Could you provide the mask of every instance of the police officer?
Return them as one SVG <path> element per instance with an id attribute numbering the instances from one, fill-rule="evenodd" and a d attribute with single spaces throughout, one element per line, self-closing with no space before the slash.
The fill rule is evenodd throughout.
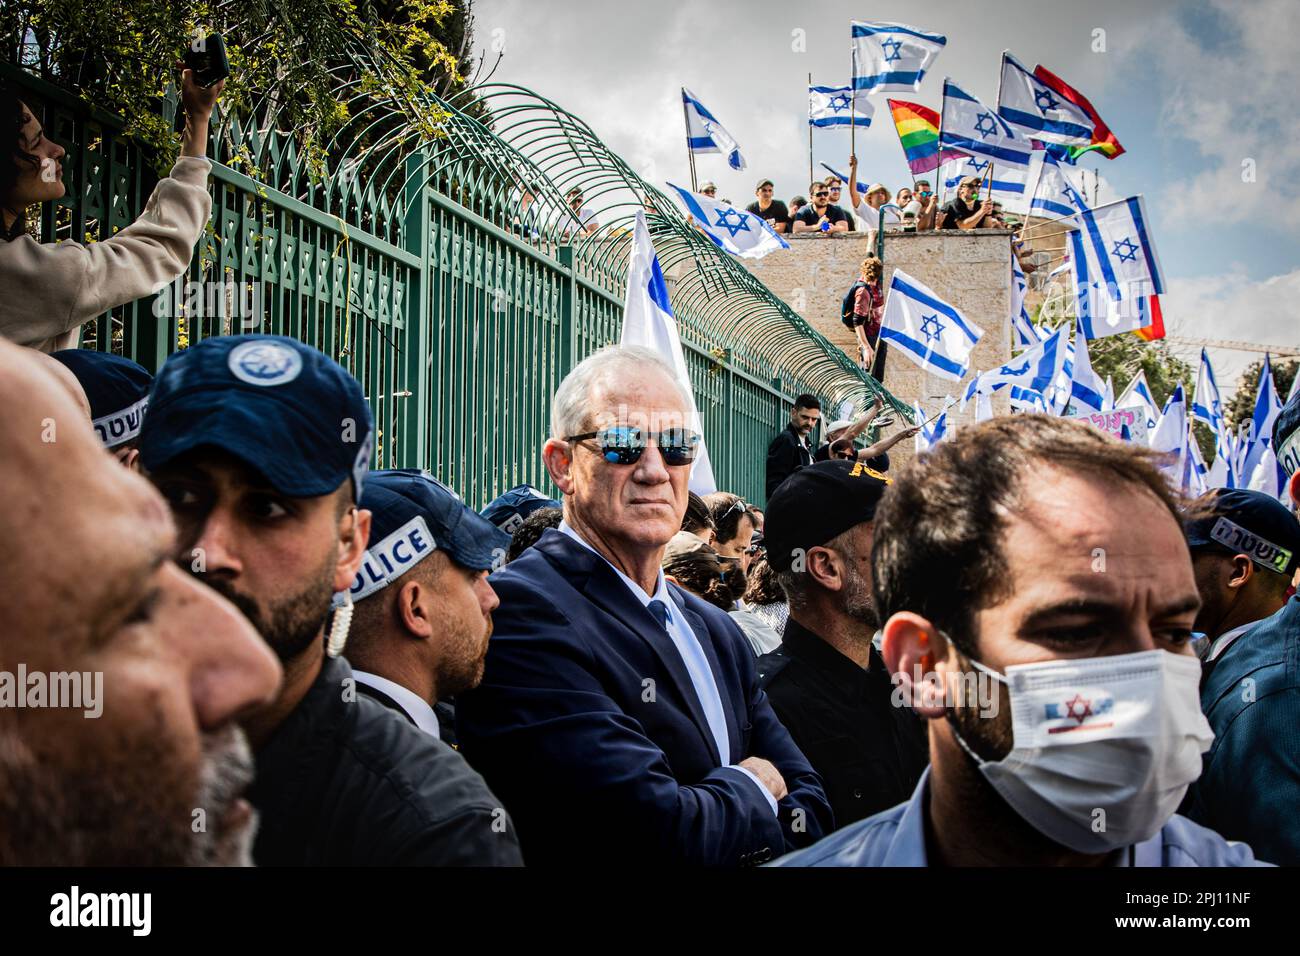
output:
<path id="1" fill-rule="evenodd" d="M 138 439 L 154 378 L 144 367 L 126 357 L 85 349 L 65 349 L 52 353 L 51 358 L 61 363 L 74 374 L 88 399 L 93 426 L 102 444 L 125 466 L 138 471 Z"/>
<path id="2" fill-rule="evenodd" d="M 455 746 L 453 696 L 480 683 L 492 627 L 491 612 L 500 604 L 486 574 L 503 560 L 511 538 L 467 506 L 453 490 L 427 473 L 416 470 L 375 471 L 367 479 L 360 506 L 372 513 L 371 542 L 351 590 L 355 610 L 346 652 L 360 691 L 394 710 L 422 730 Z"/>
<path id="3" fill-rule="evenodd" d="M 1201 703 L 1215 736 L 1198 781 L 1194 784 L 1182 809 L 1190 818 L 1232 839 L 1248 842 L 1260 858 L 1282 865 L 1300 865 L 1300 826 L 1295 813 L 1300 804 L 1300 674 L 1295 663 L 1300 659 L 1300 597 L 1292 596 L 1276 612 L 1251 626 L 1248 619 L 1274 606 L 1296 569 L 1300 547 L 1295 518 L 1264 494 L 1236 491 L 1219 493 L 1218 513 L 1188 529 L 1194 553 L 1220 548 L 1217 588 L 1221 595 L 1206 602 L 1226 606 L 1226 624 L 1246 624 L 1222 631 L 1211 646 L 1201 691 Z M 1275 422 L 1272 447 L 1288 476 L 1292 503 L 1300 503 L 1300 393 L 1296 393 Z M 1273 605 L 1252 602 L 1251 593 L 1262 589 L 1275 598 Z M 1232 617 L 1235 605 L 1244 602 L 1248 607 Z M 1241 596 L 1225 596 L 1232 589 Z"/>
<path id="4" fill-rule="evenodd" d="M 284 665 L 285 679 L 275 703 L 244 721 L 256 754 L 257 778 L 249 796 L 262 817 L 253 856 L 258 865 L 513 864 L 521 862 L 513 828 L 496 798 L 456 752 L 373 700 L 357 693 L 350 666 L 340 657 L 351 609 L 347 596 L 331 627 L 326 654 L 325 626 L 334 593 L 350 591 L 365 556 L 371 514 L 358 507 L 372 448 L 372 418 L 358 381 L 321 352 L 284 336 L 245 335 L 207 339 L 169 358 L 158 376 L 139 441 L 142 466 L 170 504 L 179 532 L 178 562 L 242 609 Z"/>
<path id="5" fill-rule="evenodd" d="M 479 514 L 485 519 L 507 534 L 512 535 L 532 513 L 543 508 L 561 508 L 560 502 L 552 498 L 533 486 L 526 484 L 521 484 L 510 489 L 491 501 Z"/>

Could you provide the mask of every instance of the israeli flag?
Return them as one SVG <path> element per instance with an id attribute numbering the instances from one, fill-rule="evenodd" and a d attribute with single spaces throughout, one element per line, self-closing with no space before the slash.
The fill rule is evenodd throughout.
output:
<path id="1" fill-rule="evenodd" d="M 1139 308 L 1127 308 L 1118 315 L 1119 323 L 1112 321 L 1093 300 L 1101 293 L 1113 302 L 1126 302 L 1136 304 L 1137 300 L 1165 292 L 1165 282 L 1153 242 L 1147 230 L 1147 219 L 1142 196 L 1136 196 L 1091 208 L 1081 208 L 1077 212 L 1079 228 L 1071 233 L 1071 249 L 1081 307 L 1090 338 L 1143 327 L 1132 323 L 1141 317 Z M 1104 330 L 1097 319 L 1106 319 L 1108 330 Z M 1087 302 L 1083 301 L 1082 291 L 1087 291 Z M 1120 323 L 1127 327 L 1113 327 Z"/>
<path id="2" fill-rule="evenodd" d="M 1043 391 L 1043 396 L 1048 409 L 1052 414 L 1061 415 L 1066 413 L 1071 403 L 1073 384 L 1073 377 L 1076 352 L 1074 342 L 1066 338 L 1063 345 L 1064 356 L 1059 369 L 1049 385 Z M 1063 325 L 1060 331 L 1064 331 Z"/>
<path id="3" fill-rule="evenodd" d="M 1110 411 L 1115 409 L 1113 382 L 1109 374 L 1106 379 L 1104 397 L 1103 411 Z"/>
<path id="4" fill-rule="evenodd" d="M 993 110 L 986 107 L 976 98 L 947 78 L 944 87 L 941 128 L 941 145 L 954 147 L 970 154 L 993 160 L 997 164 L 1029 168 L 1032 157 L 1032 145 L 1028 140 L 1021 137 Z"/>
<path id="5" fill-rule="evenodd" d="M 1028 195 L 1029 168 L 995 163 L 986 158 L 968 156 L 946 161 L 941 167 L 939 175 L 945 193 L 956 188 L 964 177 L 974 175 L 986 180 L 981 189 L 981 196 L 987 189 L 989 198 L 1002 203 L 1004 210 L 1023 215 L 1029 210 Z"/>
<path id="6" fill-rule="evenodd" d="M 1058 92 L 1045 84 L 1005 50 L 1003 54 L 998 113 L 1019 134 L 1025 138 L 1066 145 L 1089 145 L 1092 141 L 1095 123 L 1085 110 L 1060 96 Z"/>
<path id="7" fill-rule="evenodd" d="M 1023 348 L 1041 341 L 1045 336 L 1041 329 L 1034 325 L 1025 305 L 1027 286 L 1027 279 L 1013 251 L 1011 258 L 1012 271 L 1011 304 L 1011 323 L 1016 335 L 1016 347 Z"/>
<path id="8" fill-rule="evenodd" d="M 886 296 L 880 338 L 889 342 L 919 366 L 932 374 L 958 382 L 967 374 L 971 352 L 983 334 L 983 330 L 968 320 L 955 308 L 938 297 L 930 288 L 897 269 L 892 274 Z"/>
<path id="9" fill-rule="evenodd" d="M 1191 408 L 1191 419 L 1206 424 L 1215 435 L 1215 458 L 1209 474 L 1212 487 L 1236 487 L 1233 465 L 1233 452 L 1230 432 L 1226 427 L 1221 399 L 1215 375 L 1207 353 L 1203 347 L 1197 381 Z"/>
<path id="10" fill-rule="evenodd" d="M 1211 488 L 1216 486 L 1211 484 L 1212 472 L 1207 466 L 1194 435 L 1189 431 L 1186 440 L 1182 481 L 1182 490 L 1188 497 L 1198 497 Z"/>
<path id="11" fill-rule="evenodd" d="M 1114 404 L 1114 408 L 1122 408 L 1141 407 L 1146 415 L 1148 435 L 1155 430 L 1160 413 L 1152 395 L 1143 370 L 1139 371 Z"/>
<path id="12" fill-rule="evenodd" d="M 1175 457 L 1160 466 L 1161 470 L 1171 482 L 1180 488 L 1184 486 L 1184 466 L 1187 456 L 1189 425 L 1182 383 L 1178 383 L 1166 402 L 1156 425 L 1149 438 L 1149 446 L 1152 450 Z"/>
<path id="13" fill-rule="evenodd" d="M 730 167 L 738 171 L 746 169 L 746 163 L 735 140 L 705 106 L 687 89 L 683 86 L 682 93 L 686 114 L 688 145 L 690 152 L 698 154 L 709 153 L 725 153 Z"/>
<path id="14" fill-rule="evenodd" d="M 1091 366 L 1086 343 L 1086 338 L 1080 322 L 1076 319 L 1074 347 L 1073 377 L 1071 391 L 1071 397 L 1076 406 L 1098 412 L 1106 411 L 1106 385 L 1094 371 Z"/>
<path id="15" fill-rule="evenodd" d="M 1042 393 L 1032 389 L 1018 386 L 1011 386 L 1009 393 L 1009 403 L 1013 410 L 1023 413 L 1039 413 L 1046 414 L 1050 411 L 1046 397 Z"/>
<path id="16" fill-rule="evenodd" d="M 914 92 L 918 90 L 926 71 L 946 44 L 945 36 L 926 32 L 910 26 L 888 22 L 868 22 L 852 21 L 852 84 L 858 91 L 879 92 Z"/>
<path id="17" fill-rule="evenodd" d="M 846 184 L 850 182 L 849 178 L 823 162 L 824 163 L 820 163 L 821 167 L 841 181 Z M 860 181 L 856 183 L 856 187 L 859 194 L 865 195 L 870 185 Z"/>
<path id="18" fill-rule="evenodd" d="M 970 382 L 963 398 L 963 405 L 971 398 L 981 394 L 989 394 L 1005 387 L 1014 387 L 1040 393 L 1045 398 L 1060 390 L 1061 382 L 1065 384 L 1065 396 L 1068 402 L 1069 385 L 1072 368 L 1072 355 L 1065 325 L 1056 329 L 1041 342 L 1022 353 L 1010 362 L 998 368 L 981 374 Z"/>
<path id="19" fill-rule="evenodd" d="M 1246 487 L 1250 490 L 1260 491 L 1273 497 L 1289 508 L 1293 505 L 1290 500 L 1288 475 L 1279 462 L 1272 448 L 1268 446 L 1263 446 L 1257 462 L 1248 476 Z"/>
<path id="20" fill-rule="evenodd" d="M 646 226 L 643 210 L 637 209 L 630 252 L 624 318 L 620 343 L 625 346 L 638 345 L 654 349 L 673 368 L 689 399 L 688 415 L 690 428 L 702 436 L 697 456 L 692 465 L 688 483 L 689 489 L 701 495 L 713 493 L 717 488 L 705 442 L 701 423 L 664 277 Z"/>
<path id="21" fill-rule="evenodd" d="M 668 181 L 669 186 L 677 193 L 682 204 L 707 237 L 720 248 L 741 258 L 758 259 L 773 251 L 790 248 L 789 244 L 762 218 L 702 194 L 693 193 Z"/>
<path id="22" fill-rule="evenodd" d="M 946 435 L 948 426 L 947 419 L 947 410 L 955 401 L 950 397 L 946 397 L 943 410 L 933 421 L 926 424 L 927 418 L 920 403 L 914 403 L 913 407 L 915 416 L 915 421 L 920 425 L 920 429 L 914 437 L 914 449 L 917 454 L 930 450 Z"/>
<path id="23" fill-rule="evenodd" d="M 842 87 L 809 86 L 809 126 L 822 128 L 854 125 L 869 128 L 875 110 L 865 94 L 852 95 L 852 87 Z"/>
<path id="24" fill-rule="evenodd" d="M 1277 393 L 1271 367 L 1271 357 L 1266 353 L 1265 362 L 1260 374 L 1254 411 L 1250 424 L 1242 465 L 1237 470 L 1238 475 L 1248 481 L 1253 481 L 1253 475 L 1266 450 L 1271 447 L 1273 425 L 1284 407 Z"/>
<path id="25" fill-rule="evenodd" d="M 1029 207 L 1030 214 L 1048 218 L 1072 219 L 1080 210 L 1088 207 L 1080 191 L 1076 189 L 1055 157 L 1044 153 L 1038 167 Z"/>

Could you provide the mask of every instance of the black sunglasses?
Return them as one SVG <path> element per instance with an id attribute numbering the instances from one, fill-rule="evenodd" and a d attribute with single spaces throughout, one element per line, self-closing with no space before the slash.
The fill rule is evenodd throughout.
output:
<path id="1" fill-rule="evenodd" d="M 819 192 L 813 194 L 813 198 L 825 198 L 830 194 L 827 192 Z"/>
<path id="2" fill-rule="evenodd" d="M 721 526 L 728 518 L 732 513 L 738 509 L 743 513 L 748 514 L 750 506 L 743 498 L 737 498 L 727 510 L 719 517 L 715 523 L 717 526 Z"/>
<path id="3" fill-rule="evenodd" d="M 613 426 L 602 430 L 566 437 L 564 441 L 577 442 L 595 439 L 599 445 L 602 457 L 610 463 L 623 465 L 634 464 L 640 460 L 649 439 L 654 439 L 667 466 L 689 465 L 694 462 L 702 436 L 687 428 L 672 428 L 650 433 L 636 426 Z"/>

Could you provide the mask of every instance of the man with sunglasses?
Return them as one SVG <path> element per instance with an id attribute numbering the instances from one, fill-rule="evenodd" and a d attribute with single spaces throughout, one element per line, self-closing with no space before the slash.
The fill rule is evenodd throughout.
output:
<path id="1" fill-rule="evenodd" d="M 852 217 L 847 215 L 847 210 L 840 204 L 843 188 L 841 180 L 833 174 L 828 176 L 824 182 L 829 194 L 828 198 L 830 206 L 846 214 L 847 231 L 852 232 L 857 230 Z"/>
<path id="2" fill-rule="evenodd" d="M 793 235 L 810 234 L 825 236 L 835 233 L 843 233 L 849 231 L 849 217 L 843 209 L 831 203 L 829 188 L 823 182 L 813 182 L 810 186 L 810 203 L 799 211 L 793 221 Z"/>
<path id="3" fill-rule="evenodd" d="M 501 599 L 481 685 L 458 700 L 458 731 L 463 752 L 510 808 L 530 865 L 627 865 L 632 861 L 721 866 L 755 864 L 805 844 L 831 828 L 831 816 L 819 779 L 776 718 L 757 682 L 753 656 L 740 630 L 725 612 L 665 581 L 660 567 L 665 547 L 680 528 L 699 436 L 688 427 L 688 394 L 657 353 L 642 347 L 611 347 L 589 357 L 568 374 L 553 397 L 551 436 L 542 449 L 545 466 L 563 497 L 564 521 L 490 580 Z"/>

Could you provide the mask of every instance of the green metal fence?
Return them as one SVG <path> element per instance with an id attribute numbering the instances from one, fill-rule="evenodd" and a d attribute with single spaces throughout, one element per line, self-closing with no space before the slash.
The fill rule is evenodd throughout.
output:
<path id="1" fill-rule="evenodd" d="M 244 125 L 228 116 L 213 134 L 212 220 L 189 268 L 189 281 L 100 317 L 83 331 L 83 345 L 127 354 L 155 370 L 169 353 L 207 336 L 251 330 L 293 336 L 337 357 L 362 383 L 377 425 L 376 467 L 426 467 L 456 488 L 476 507 L 518 482 L 550 487 L 538 453 L 548 431 L 549 401 L 565 372 L 584 356 L 619 339 L 631 227 L 637 209 L 644 213 L 665 271 L 718 484 L 761 502 L 766 445 L 783 424 L 793 394 L 812 391 L 831 407 L 849 398 L 862 405 L 881 388 L 742 267 L 704 238 L 659 190 L 642 180 L 571 114 L 519 87 L 498 85 L 473 91 L 488 107 L 493 129 L 458 111 L 455 102 L 399 103 L 345 75 L 339 85 L 351 118 L 330 149 L 326 169 L 313 178 L 269 109 Z M 121 134 L 121 122 L 6 64 L 3 75 L 22 86 L 53 139 L 65 147 L 66 198 L 43 211 L 42 239 L 103 240 L 136 218 L 156 179 L 147 156 Z M 565 194 L 576 186 L 600 211 L 600 226 L 591 236 L 577 231 Z M 888 403 L 906 418 L 911 411 L 885 392 Z M 428 108 L 422 123 L 412 122 L 412 111 Z"/>

